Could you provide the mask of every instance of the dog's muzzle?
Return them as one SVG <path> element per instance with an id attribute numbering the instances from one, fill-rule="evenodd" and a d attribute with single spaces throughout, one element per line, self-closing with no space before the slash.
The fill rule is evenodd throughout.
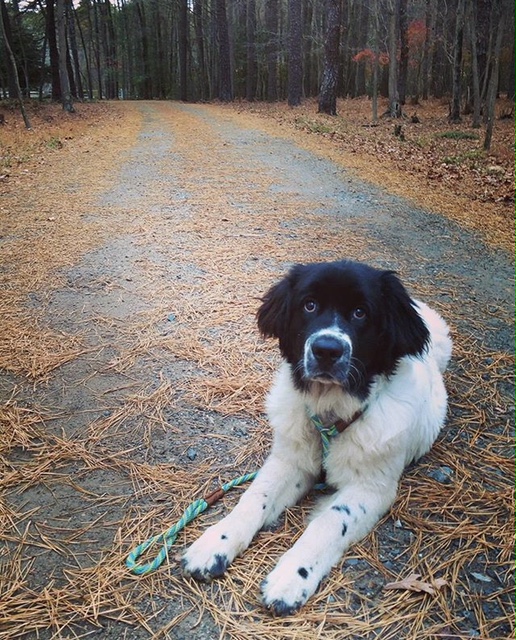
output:
<path id="1" fill-rule="evenodd" d="M 309 337 L 305 344 L 304 359 L 304 374 L 306 379 L 326 383 L 337 383 L 342 385 L 346 383 L 349 373 L 352 349 L 350 339 L 346 334 L 339 331 L 322 330 Z"/>

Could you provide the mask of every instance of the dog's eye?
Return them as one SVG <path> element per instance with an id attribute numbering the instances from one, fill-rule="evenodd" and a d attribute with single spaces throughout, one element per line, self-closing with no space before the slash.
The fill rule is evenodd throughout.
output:
<path id="1" fill-rule="evenodd" d="M 353 319 L 359 320 L 363 320 L 366 316 L 366 312 L 363 308 L 359 307 L 354 310 L 352 315 Z"/>
<path id="2" fill-rule="evenodd" d="M 317 307 L 317 302 L 313 300 L 306 300 L 304 304 L 304 308 L 308 313 L 312 313 L 316 311 Z"/>

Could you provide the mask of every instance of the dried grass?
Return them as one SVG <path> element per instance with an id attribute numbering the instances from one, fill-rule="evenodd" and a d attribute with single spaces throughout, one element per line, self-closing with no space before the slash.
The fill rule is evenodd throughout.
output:
<path id="1" fill-rule="evenodd" d="M 175 137 L 174 153 L 182 159 L 176 180 L 189 195 L 187 203 L 168 214 L 181 226 L 170 234 L 170 221 L 143 207 L 137 212 L 113 207 L 108 220 L 102 218 L 94 197 L 109 186 L 105 173 L 120 162 L 101 139 L 103 132 L 114 127 L 124 149 L 133 145 L 140 119 L 134 105 L 120 105 L 121 120 L 100 121 L 93 138 L 46 161 L 45 172 L 36 169 L 30 183 L 5 196 L 20 213 L 8 222 L 10 261 L 0 309 L 3 331 L 0 343 L 0 368 L 32 380 L 36 400 L 62 365 L 87 358 L 94 372 L 112 373 L 119 382 L 103 394 L 113 400 L 111 410 L 91 417 L 84 429 L 69 433 L 53 427 L 64 423 L 60 412 L 37 405 L 27 407 L 20 387 L 0 410 L 0 638 L 44 637 L 83 638 L 116 621 L 153 638 L 166 638 L 185 628 L 191 637 L 211 618 L 221 638 L 252 639 L 376 638 L 414 640 L 469 637 L 467 611 L 478 626 L 481 639 L 502 640 L 500 629 L 513 629 L 512 585 L 514 517 L 511 425 L 503 385 L 512 383 L 514 361 L 507 354 L 488 351 L 476 338 L 456 332 L 455 370 L 448 377 L 452 416 L 448 427 L 430 455 L 404 476 L 398 500 L 379 528 L 348 553 L 340 571 L 336 569 L 307 607 L 288 620 L 271 618 L 256 604 L 261 580 L 277 559 L 302 532 L 312 500 L 289 510 L 277 531 L 263 533 L 223 580 L 207 586 L 181 577 L 176 554 L 238 499 L 238 489 L 182 532 L 168 562 L 155 573 L 140 579 L 127 573 L 124 562 L 129 549 L 175 522 L 189 503 L 235 475 L 256 468 L 268 449 L 269 433 L 262 416 L 262 401 L 278 359 L 275 348 L 257 337 L 253 319 L 258 297 L 289 262 L 341 256 L 342 230 L 337 222 L 312 214 L 313 202 L 276 195 L 268 189 L 272 180 L 241 164 L 236 150 L 220 152 L 215 132 L 184 109 L 158 104 L 153 106 L 168 123 Z M 64 286 L 65 269 L 113 233 L 130 233 L 149 258 L 141 266 L 146 280 L 131 290 L 149 306 L 124 322 L 86 310 L 80 333 L 57 332 L 48 322 L 47 307 L 53 291 Z M 253 435 L 243 443 L 222 434 L 200 433 L 194 442 L 228 446 L 230 454 L 193 465 L 149 462 L 145 456 L 158 436 L 182 433 L 177 415 L 186 408 L 249 419 Z M 399 569 L 420 573 L 428 581 L 443 576 L 450 586 L 434 596 L 381 590 L 382 584 L 400 578 Z M 160 365 L 188 362 L 190 373 L 174 383 L 164 375 L 151 385 L 134 376 L 139 362 L 148 358 Z M 383 260 L 380 250 L 351 229 L 346 231 L 346 256 Z M 162 263 L 151 258 L 158 247 L 169 248 L 186 267 L 176 279 L 165 278 Z M 83 163 L 70 167 L 69 158 L 97 147 L 108 155 L 85 176 Z M 47 513 L 46 494 L 62 500 L 68 491 L 76 496 L 76 514 Z M 104 357 L 105 343 L 92 344 L 91 329 L 116 335 L 117 353 L 112 359 Z M 480 566 L 497 582 L 487 595 L 471 580 L 471 566 Z M 52 212 L 59 220 L 48 234 L 48 220 L 38 220 L 40 199 L 53 203 Z M 453 471 L 453 482 L 446 486 L 431 477 L 436 466 L 447 466 Z M 170 196 L 157 186 L 153 205 L 170 204 Z M 240 210 L 253 205 L 262 209 L 260 217 Z M 185 132 L 194 130 L 201 145 L 194 144 Z M 108 284 L 123 294 L 125 282 Z M 66 186 L 75 185 L 75 194 L 66 196 Z M 43 580 L 41 561 L 49 565 Z M 28 206 L 19 208 L 21 192 Z M 56 181 L 45 178 L 50 167 Z M 410 540 L 396 538 L 401 530 Z M 36 198 L 33 183 L 42 189 Z"/>

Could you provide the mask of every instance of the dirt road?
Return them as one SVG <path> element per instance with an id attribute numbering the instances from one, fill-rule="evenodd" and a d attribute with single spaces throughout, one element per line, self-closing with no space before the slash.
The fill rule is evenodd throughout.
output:
<path id="1" fill-rule="evenodd" d="M 118 124 L 81 147 L 78 140 L 30 178 L 32 187 L 16 224 L 7 221 L 1 238 L 4 334 L 1 343 L 0 399 L 3 403 L 0 496 L 0 638 L 135 638 L 369 638 L 421 640 L 439 637 L 507 638 L 512 634 L 513 466 L 513 270 L 510 258 L 443 217 L 429 213 L 362 181 L 322 156 L 313 155 L 285 136 L 267 133 L 258 120 L 221 107 L 152 102 L 121 104 Z M 163 567 L 152 575 L 137 578 L 125 570 L 125 556 L 138 543 L 172 525 L 191 501 L 242 472 L 255 470 L 266 455 L 270 434 L 262 413 L 262 401 L 277 360 L 276 350 L 256 336 L 254 317 L 258 297 L 292 263 L 348 257 L 398 271 L 412 292 L 437 307 L 452 325 L 456 347 L 453 366 L 447 377 L 451 413 L 444 433 L 430 455 L 406 473 L 396 505 L 375 532 L 348 554 L 312 602 L 291 620 L 271 619 L 257 604 L 258 585 L 280 554 L 300 532 L 311 501 L 289 511 L 275 531 L 262 533 L 225 579 L 206 587 L 183 579 L 176 557 L 195 536 L 236 501 L 238 490 L 182 532 Z M 444 577 L 448 586 L 434 595 L 383 591 L 384 584 L 418 572 L 428 582 Z"/>

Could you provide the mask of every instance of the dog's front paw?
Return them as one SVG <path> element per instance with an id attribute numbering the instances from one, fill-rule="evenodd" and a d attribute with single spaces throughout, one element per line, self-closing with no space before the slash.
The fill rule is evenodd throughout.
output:
<path id="1" fill-rule="evenodd" d="M 311 595 L 316 592 L 322 578 L 317 571 L 317 566 L 307 566 L 294 557 L 284 556 L 273 571 L 269 574 L 262 584 L 262 603 L 275 615 L 284 616 L 293 614 L 305 604 Z"/>
<path id="2" fill-rule="evenodd" d="M 236 555 L 236 552 L 231 543 L 231 535 L 216 525 L 207 530 L 198 540 L 191 545 L 182 558 L 182 567 L 184 573 L 198 580 L 208 582 L 215 578 L 222 576 Z"/>

